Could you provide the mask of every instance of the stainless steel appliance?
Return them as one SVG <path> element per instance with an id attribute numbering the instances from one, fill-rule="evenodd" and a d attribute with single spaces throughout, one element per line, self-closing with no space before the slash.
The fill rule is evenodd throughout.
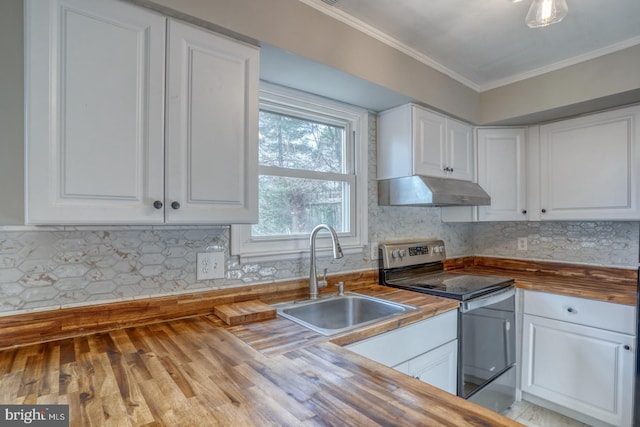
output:
<path id="1" fill-rule="evenodd" d="M 460 274 L 444 271 L 443 262 L 446 256 L 444 242 L 440 239 L 426 241 L 392 242 L 381 243 L 379 247 L 379 283 L 388 286 L 455 299 L 461 302 L 458 312 L 458 378 L 457 395 L 495 411 L 502 412 L 515 402 L 516 379 L 515 358 L 516 329 L 515 318 L 515 290 L 512 279 L 502 277 Z"/>
<path id="2" fill-rule="evenodd" d="M 416 175 L 405 177 L 387 179 L 378 181 L 378 203 L 382 206 L 463 206 L 489 205 L 491 200 L 489 195 L 476 183 L 460 180 Z"/>

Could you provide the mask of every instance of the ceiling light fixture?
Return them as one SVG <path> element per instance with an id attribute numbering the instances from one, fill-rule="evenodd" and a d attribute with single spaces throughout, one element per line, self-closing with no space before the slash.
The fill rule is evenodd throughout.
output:
<path id="1" fill-rule="evenodd" d="M 567 15 L 568 9 L 566 0 L 533 0 L 525 19 L 526 24 L 531 28 L 544 27 L 561 21 Z"/>

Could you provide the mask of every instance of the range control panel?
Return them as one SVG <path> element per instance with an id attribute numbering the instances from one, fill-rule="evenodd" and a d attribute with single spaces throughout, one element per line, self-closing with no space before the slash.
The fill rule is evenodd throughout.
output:
<path id="1" fill-rule="evenodd" d="M 443 261 L 446 257 L 444 241 L 440 240 L 424 240 L 420 241 L 384 242 L 379 243 L 379 256 L 382 261 L 384 269 L 411 266 L 421 264 Z"/>

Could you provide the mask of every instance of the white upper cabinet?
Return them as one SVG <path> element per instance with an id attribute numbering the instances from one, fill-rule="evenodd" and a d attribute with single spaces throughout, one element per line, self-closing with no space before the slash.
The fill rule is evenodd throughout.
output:
<path id="1" fill-rule="evenodd" d="M 107 2 L 89 2 L 82 0 L 52 0 L 48 1 L 28 1 L 26 8 L 26 34 L 27 122 L 26 141 L 27 223 L 35 224 L 52 223 L 135 222 L 162 223 L 163 213 L 152 206 L 155 200 L 163 201 L 164 110 L 165 18 L 125 3 Z"/>
<path id="2" fill-rule="evenodd" d="M 379 127 L 380 137 L 378 149 L 378 179 L 383 179 L 415 175 L 443 177 L 472 181 L 474 173 L 473 140 L 473 127 L 432 112 L 414 104 L 408 104 L 381 113 L 379 117 Z"/>
<path id="3" fill-rule="evenodd" d="M 526 192 L 526 170 L 525 166 L 526 156 L 525 136 L 526 130 L 522 128 L 505 129 L 492 129 L 485 128 L 477 130 L 477 169 L 478 183 L 491 197 L 491 205 L 485 206 L 478 206 L 478 221 L 521 221 L 527 219 Z"/>
<path id="4" fill-rule="evenodd" d="M 170 21 L 168 27 L 167 128 L 166 197 L 167 202 L 166 221 L 173 223 L 192 223 L 229 222 L 238 223 L 257 222 L 257 186 L 258 68 L 258 53 L 256 49 L 179 22 Z"/>
<path id="5" fill-rule="evenodd" d="M 30 224 L 115 224 L 214 223 L 248 222 L 257 220 L 257 122 L 258 49 L 173 21 L 166 36 L 167 19 L 151 11 L 118 1 L 53 0 L 48 1 L 28 1 L 26 5 L 26 49 L 27 111 L 26 140 L 26 222 Z M 165 74 L 166 58 L 169 64 L 167 80 Z"/>
<path id="6" fill-rule="evenodd" d="M 447 152 L 445 168 L 449 168 L 448 175 L 449 178 L 471 181 L 474 179 L 474 166 L 475 162 L 474 153 L 473 128 L 463 123 L 446 118 L 447 141 L 446 146 Z"/>
<path id="7" fill-rule="evenodd" d="M 541 220 L 640 220 L 640 107 L 632 107 L 539 126 L 540 142 L 540 207 L 539 214 Z"/>
<path id="8" fill-rule="evenodd" d="M 494 129 L 480 128 L 477 132 L 477 182 L 491 195 L 491 205 L 474 208 L 464 207 L 442 207 L 442 221 L 510 221 L 525 220 L 534 221 L 557 220 L 627 220 L 636 221 L 640 219 L 640 107 L 635 106 L 532 127 L 526 130 L 514 128 Z"/>
<path id="9" fill-rule="evenodd" d="M 442 221 L 447 222 L 504 221 L 523 221 L 528 219 L 526 182 L 527 178 L 526 157 L 527 159 L 526 128 L 478 128 L 476 136 L 476 161 L 477 183 L 491 196 L 491 204 L 486 206 L 454 206 L 442 208 Z"/>

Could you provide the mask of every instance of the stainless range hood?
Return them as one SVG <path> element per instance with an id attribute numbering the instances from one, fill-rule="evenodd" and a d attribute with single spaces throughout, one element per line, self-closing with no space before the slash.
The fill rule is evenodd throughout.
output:
<path id="1" fill-rule="evenodd" d="M 468 206 L 489 205 L 491 201 L 490 196 L 477 184 L 472 182 L 459 180 L 416 175 L 412 176 L 388 179 L 378 181 L 378 204 L 384 206 Z"/>

